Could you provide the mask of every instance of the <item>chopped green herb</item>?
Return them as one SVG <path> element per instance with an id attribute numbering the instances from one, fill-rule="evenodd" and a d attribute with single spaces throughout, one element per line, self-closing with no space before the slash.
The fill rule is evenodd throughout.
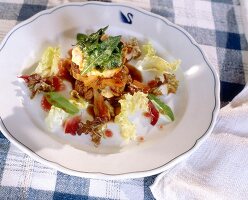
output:
<path id="1" fill-rule="evenodd" d="M 154 95 L 152 94 L 148 94 L 148 97 L 159 111 L 162 114 L 167 115 L 173 122 L 174 120 L 174 115 L 170 107 L 167 105 Z"/>
<path id="2" fill-rule="evenodd" d="M 82 49 L 88 46 L 92 46 L 91 45 L 98 42 L 105 33 L 106 29 L 107 31 L 108 26 L 105 27 L 100 29 L 96 32 L 89 35 L 84 34 L 80 33 L 77 34 L 77 38 L 78 44 Z"/>
<path id="3" fill-rule="evenodd" d="M 81 74 L 84 74 L 90 71 L 94 68 L 100 71 L 103 71 L 107 69 L 113 69 L 121 66 L 122 64 L 122 50 L 123 46 L 120 40 L 121 40 L 121 36 L 110 36 L 106 39 L 102 41 L 101 38 L 105 33 L 105 32 L 108 27 L 104 27 L 106 28 L 99 29 L 96 33 L 93 33 L 89 35 L 81 34 L 82 33 L 77 34 L 77 44 L 80 48 L 82 52 L 84 52 L 86 58 L 86 62 L 84 68 L 81 72 Z"/>

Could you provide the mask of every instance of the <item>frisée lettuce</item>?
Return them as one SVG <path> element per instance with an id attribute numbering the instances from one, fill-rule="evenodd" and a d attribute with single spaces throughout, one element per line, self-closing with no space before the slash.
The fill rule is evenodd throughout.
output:
<path id="1" fill-rule="evenodd" d="M 159 73 L 157 74 L 169 73 L 173 73 L 177 69 L 180 64 L 181 61 L 180 60 L 176 60 L 172 62 L 169 62 L 160 57 L 156 55 L 156 52 L 151 43 L 150 43 L 143 45 L 142 49 L 145 55 L 143 59 L 139 61 L 138 61 L 136 65 L 143 70 L 148 71 L 153 71 Z"/>
<path id="2" fill-rule="evenodd" d="M 58 66 L 60 58 L 60 48 L 56 47 L 50 47 L 46 48 L 42 55 L 42 57 L 39 63 L 34 72 L 42 76 L 42 77 L 46 77 L 50 76 L 55 75 L 58 73 Z"/>
<path id="3" fill-rule="evenodd" d="M 57 127 L 63 126 L 62 125 L 65 119 L 66 119 L 71 115 L 69 114 L 62 109 L 52 105 L 50 111 L 48 113 L 47 117 L 45 119 L 45 123 L 46 123 L 48 128 L 51 130 L 55 129 Z"/>
<path id="4" fill-rule="evenodd" d="M 119 124 L 121 131 L 121 135 L 125 140 L 135 139 L 136 135 L 136 128 L 134 124 L 129 120 L 128 116 L 131 114 L 132 114 L 137 111 L 147 112 L 148 110 L 148 101 L 147 94 L 139 91 L 132 95 L 130 94 L 126 94 L 124 95 L 124 99 L 119 100 L 119 102 L 121 105 L 121 111 L 115 118 L 115 123 Z"/>

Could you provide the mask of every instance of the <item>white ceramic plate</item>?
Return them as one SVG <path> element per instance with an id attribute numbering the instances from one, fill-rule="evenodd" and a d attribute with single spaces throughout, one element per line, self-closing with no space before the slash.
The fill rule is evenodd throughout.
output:
<path id="1" fill-rule="evenodd" d="M 40 162 L 48 165 L 68 174 L 85 177 L 110 178 L 130 178 L 147 176 L 161 172 L 176 164 L 196 148 L 206 137 L 212 129 L 219 109 L 219 81 L 215 71 L 209 63 L 199 46 L 186 31 L 159 16 L 143 10 L 124 5 L 90 2 L 92 3 L 78 3 L 68 4 L 44 11 L 17 25 L 4 39 L 0 47 L 0 61 L 1 71 L 0 75 L 1 95 L 0 113 L 1 119 L 1 130 L 6 137 L 23 151 Z M 89 138 L 66 136 L 62 133 L 54 134 L 47 131 L 43 125 L 44 116 L 40 110 L 30 101 L 23 82 L 16 77 L 22 74 L 33 65 L 38 62 L 44 49 L 48 46 L 60 46 L 64 56 L 75 40 L 75 35 L 79 32 L 88 32 L 96 29 L 109 25 L 108 33 L 136 37 L 142 41 L 151 41 L 161 56 L 167 59 L 181 59 L 182 63 L 177 73 L 180 84 L 177 94 L 165 100 L 173 108 L 176 120 L 161 130 L 142 125 L 147 132 L 144 143 L 138 144 L 134 142 L 127 145 L 122 145 L 114 139 L 106 140 L 97 149 L 90 144 Z"/>

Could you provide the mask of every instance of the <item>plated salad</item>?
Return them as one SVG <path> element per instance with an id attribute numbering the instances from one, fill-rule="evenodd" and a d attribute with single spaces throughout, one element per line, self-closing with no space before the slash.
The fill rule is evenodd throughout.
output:
<path id="1" fill-rule="evenodd" d="M 104 27 L 93 33 L 89 34 L 77 33 L 76 42 L 68 52 L 68 58 L 62 58 L 60 48 L 56 47 L 48 47 L 44 52 L 39 63 L 32 74 L 26 74 L 20 76 L 25 82 L 30 91 L 30 98 L 33 99 L 38 95 L 42 95 L 41 106 L 45 113 L 45 121 L 48 128 L 52 131 L 58 126 L 62 126 L 65 134 L 78 135 L 89 134 L 93 143 L 97 146 L 101 143 L 101 139 L 106 139 L 114 134 L 108 127 L 108 123 L 113 122 L 119 126 L 120 133 L 123 139 L 128 141 L 137 139 L 136 127 L 134 123 L 130 120 L 130 116 L 136 112 L 142 112 L 144 117 L 149 118 L 151 126 L 156 126 L 160 116 L 166 116 L 170 121 L 174 121 L 174 115 L 172 109 L 163 101 L 161 97 L 167 95 L 175 94 L 178 87 L 178 80 L 176 79 L 175 72 L 180 64 L 179 60 L 169 62 L 158 56 L 151 43 L 141 45 L 139 41 L 135 38 L 127 39 L 119 35 L 113 36 L 106 33 L 108 27 Z M 141 71 L 153 74 L 152 79 L 148 81 L 143 81 L 142 75 Z M 86 112 L 90 115 L 90 119 L 85 119 L 84 114 Z"/>

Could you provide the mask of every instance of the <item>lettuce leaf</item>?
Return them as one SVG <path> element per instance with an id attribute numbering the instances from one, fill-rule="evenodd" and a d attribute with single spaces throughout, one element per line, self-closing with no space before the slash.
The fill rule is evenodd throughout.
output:
<path id="1" fill-rule="evenodd" d="M 159 73 L 157 74 L 162 74 L 166 72 L 168 73 L 172 73 L 177 70 L 177 69 L 181 62 L 180 60 L 176 60 L 172 62 L 169 62 L 160 57 L 156 55 L 156 52 L 151 43 L 147 43 L 149 44 L 143 45 L 142 49 L 145 55 L 143 59 L 139 61 L 138 61 L 136 65 L 140 68 L 145 71 L 153 71 Z"/>
<path id="2" fill-rule="evenodd" d="M 65 119 L 69 117 L 70 115 L 67 113 L 62 109 L 52 105 L 50 110 L 46 118 L 45 117 L 45 122 L 50 130 L 52 130 L 56 128 L 57 127 L 61 127 Z"/>
<path id="3" fill-rule="evenodd" d="M 73 104 L 66 98 L 59 93 L 57 92 L 48 92 L 47 94 L 46 92 L 46 97 L 49 103 L 57 107 L 62 109 L 66 112 L 73 115 L 74 114 L 78 113 L 79 112 L 79 108 L 75 105 Z"/>
<path id="4" fill-rule="evenodd" d="M 123 113 L 118 115 L 115 118 L 115 123 L 119 124 L 121 132 L 121 136 L 128 141 L 134 139 L 135 139 L 136 135 L 136 126 L 128 119 L 128 115 L 127 115 Z"/>
<path id="5" fill-rule="evenodd" d="M 78 99 L 74 98 L 70 98 L 69 101 L 69 102 L 75 106 L 79 109 L 86 109 L 88 107 L 89 103 L 82 98 Z"/>
<path id="6" fill-rule="evenodd" d="M 60 48 L 56 47 L 54 48 L 52 47 L 48 47 L 44 52 L 40 61 L 37 67 L 36 68 L 34 73 L 36 73 L 42 76 L 42 77 L 46 77 L 50 76 L 55 75 L 58 73 L 58 66 L 60 58 Z"/>
<path id="7" fill-rule="evenodd" d="M 134 124 L 130 121 L 128 117 L 129 115 L 134 113 L 137 111 L 147 112 L 148 110 L 148 101 L 147 94 L 138 91 L 132 95 L 128 94 L 125 94 L 125 99 L 118 100 L 121 105 L 121 111 L 115 118 L 115 123 L 119 124 L 121 131 L 121 135 L 125 140 L 135 139 L 136 135 L 136 128 Z"/>

